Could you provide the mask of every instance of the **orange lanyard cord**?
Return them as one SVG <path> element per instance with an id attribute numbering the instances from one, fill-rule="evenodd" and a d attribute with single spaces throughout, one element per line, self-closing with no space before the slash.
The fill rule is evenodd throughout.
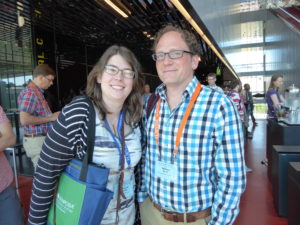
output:
<path id="1" fill-rule="evenodd" d="M 37 88 L 33 83 L 34 82 L 30 82 L 29 85 L 30 86 L 33 88 L 38 96 L 38 97 L 40 100 L 42 104 L 45 108 L 45 110 L 48 110 L 48 105 L 42 96 L 40 92 Z"/>
<path id="2" fill-rule="evenodd" d="M 154 136 L 157 144 L 159 143 L 159 120 L 160 108 L 161 104 L 161 100 L 159 97 L 159 99 L 156 106 L 155 122 L 154 132 Z"/>
<path id="3" fill-rule="evenodd" d="M 187 109 L 184 115 L 181 123 L 178 130 L 176 137 L 175 148 L 173 152 L 176 155 L 178 152 L 178 150 L 180 143 L 181 136 L 184 128 L 187 122 L 189 116 L 197 98 L 198 97 L 201 90 L 201 85 L 199 81 L 197 85 L 197 86 L 188 105 Z M 159 142 L 159 120 L 160 110 L 161 100 L 159 99 L 156 106 L 155 123 L 154 131 L 154 135 L 157 145 Z"/>
<path id="4" fill-rule="evenodd" d="M 196 88 L 196 89 L 193 94 L 188 106 L 187 110 L 184 115 L 182 121 L 178 130 L 178 132 L 176 138 L 176 146 L 173 152 L 176 154 L 178 153 L 178 150 L 182 133 L 185 126 L 187 122 L 189 116 L 197 98 L 201 90 L 201 85 L 199 81 Z"/>

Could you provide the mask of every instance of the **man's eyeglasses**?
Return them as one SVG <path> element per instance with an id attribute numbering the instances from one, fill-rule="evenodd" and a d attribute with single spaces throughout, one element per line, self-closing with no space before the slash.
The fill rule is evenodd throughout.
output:
<path id="1" fill-rule="evenodd" d="M 129 69 L 124 69 L 122 70 L 117 67 L 113 65 L 107 65 L 105 66 L 104 67 L 104 71 L 110 75 L 114 76 L 118 74 L 119 71 L 121 71 L 122 76 L 128 79 L 133 79 L 135 76 L 135 74 L 133 70 Z"/>
<path id="2" fill-rule="evenodd" d="M 154 61 L 159 61 L 164 60 L 166 54 L 171 59 L 177 59 L 182 57 L 183 55 L 183 53 L 193 54 L 192 52 L 183 50 L 173 50 L 175 51 L 166 52 L 168 53 L 160 52 L 152 54 L 152 57 Z"/>
<path id="3" fill-rule="evenodd" d="M 48 81 L 53 83 L 54 81 L 54 79 L 47 78 L 45 75 L 44 78 L 48 80 Z"/>

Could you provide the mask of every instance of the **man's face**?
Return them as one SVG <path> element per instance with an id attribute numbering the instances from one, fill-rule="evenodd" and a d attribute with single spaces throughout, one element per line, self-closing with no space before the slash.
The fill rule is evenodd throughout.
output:
<path id="1" fill-rule="evenodd" d="M 49 74 L 50 75 L 44 76 L 40 75 L 40 88 L 44 90 L 47 90 L 52 84 L 53 86 L 53 84 L 55 77 L 53 75 Z"/>
<path id="2" fill-rule="evenodd" d="M 212 77 L 207 77 L 207 81 L 209 86 L 214 86 L 216 81 L 216 78 Z"/>
<path id="3" fill-rule="evenodd" d="M 145 86 L 144 84 L 144 93 L 146 94 L 150 93 L 150 87 L 147 83 Z"/>
<path id="4" fill-rule="evenodd" d="M 199 56 L 194 56 L 188 53 L 183 53 L 181 58 L 174 59 L 170 59 L 168 55 L 165 55 L 164 59 L 156 62 L 156 66 L 158 74 L 163 83 L 167 84 L 167 87 L 171 87 L 171 86 L 176 88 L 181 87 L 185 87 L 190 82 L 194 75 L 194 71 L 197 67 L 199 62 Z M 183 39 L 180 33 L 173 31 L 171 31 L 164 34 L 160 39 L 155 49 L 155 53 L 161 53 L 159 52 L 167 53 L 176 50 L 181 50 L 190 51 L 187 45 Z"/>

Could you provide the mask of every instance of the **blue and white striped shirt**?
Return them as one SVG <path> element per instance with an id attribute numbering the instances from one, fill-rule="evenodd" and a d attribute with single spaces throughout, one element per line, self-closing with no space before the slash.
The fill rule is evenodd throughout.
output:
<path id="1" fill-rule="evenodd" d="M 167 102 L 166 91 L 166 86 L 163 84 L 158 87 L 156 93 L 161 97 L 161 102 L 159 124 L 159 144 L 156 143 L 154 135 L 155 113 L 155 107 L 149 115 L 148 120 L 145 112 L 143 117 L 144 130 L 143 146 L 142 177 L 140 184 L 138 196 L 139 202 L 143 202 L 148 196 L 156 203 L 170 210 L 180 212 L 197 212 L 212 207 L 212 215 L 210 225 L 232 224 L 239 211 L 238 207 L 241 195 L 245 189 L 246 181 L 244 157 L 244 145 L 242 129 L 240 119 L 237 111 L 231 100 L 224 95 L 202 85 L 202 89 L 195 103 L 182 134 L 179 149 L 175 163 L 177 167 L 177 180 L 174 182 L 163 181 L 156 176 L 155 165 L 159 158 L 161 151 L 161 157 L 164 162 L 171 162 L 171 153 L 175 146 L 176 135 L 184 114 L 186 110 L 191 97 L 196 87 L 198 81 L 195 76 L 187 87 L 180 102 L 171 112 Z"/>

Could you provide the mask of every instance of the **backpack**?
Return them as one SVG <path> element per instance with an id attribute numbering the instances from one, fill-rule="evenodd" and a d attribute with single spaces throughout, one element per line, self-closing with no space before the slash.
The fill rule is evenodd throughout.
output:
<path id="1" fill-rule="evenodd" d="M 158 101 L 159 99 L 159 95 L 154 93 L 152 93 L 148 99 L 146 108 L 146 118 L 148 119 L 151 112 Z"/>
<path id="2" fill-rule="evenodd" d="M 241 110 L 241 101 L 242 99 L 240 98 L 242 98 L 239 93 L 239 97 L 240 97 L 239 99 L 238 110 Z M 227 94 L 228 97 L 232 99 L 231 97 L 231 93 L 232 95 L 233 91 L 228 91 Z"/>

